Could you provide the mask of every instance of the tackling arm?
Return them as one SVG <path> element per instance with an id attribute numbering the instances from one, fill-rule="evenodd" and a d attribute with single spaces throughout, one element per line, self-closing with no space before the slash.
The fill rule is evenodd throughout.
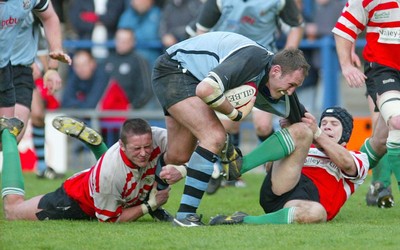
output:
<path id="1" fill-rule="evenodd" d="M 120 216 L 118 220 L 118 222 L 122 222 L 135 221 L 139 218 L 148 213 L 155 210 L 159 207 L 167 202 L 169 195 L 169 188 L 167 189 L 157 191 L 155 187 L 149 192 L 149 197 L 147 201 L 143 201 L 142 204 L 135 206 L 127 208 L 123 208 Z"/>
<path id="2" fill-rule="evenodd" d="M 353 158 L 349 151 L 342 145 L 332 140 L 329 136 L 322 132 L 321 132 L 320 136 L 313 140 L 315 140 L 329 157 L 332 162 L 336 164 L 336 166 L 340 168 L 346 175 L 351 176 L 357 176 L 357 168 Z"/>
<path id="3" fill-rule="evenodd" d="M 357 167 L 352 156 L 349 151 L 345 147 L 345 142 L 339 144 L 322 131 L 318 126 L 315 117 L 311 114 L 307 112 L 302 119 L 302 122 L 306 123 L 309 128 L 311 129 L 314 134 L 314 143 L 317 148 L 322 148 L 324 152 L 336 166 L 340 168 L 346 175 L 351 176 L 357 176 Z"/>
<path id="4" fill-rule="evenodd" d="M 141 217 L 147 213 L 145 213 L 143 212 L 142 205 L 144 204 L 136 206 L 123 209 L 121 214 L 119 218 L 118 217 L 118 222 L 124 222 L 135 221 Z"/>

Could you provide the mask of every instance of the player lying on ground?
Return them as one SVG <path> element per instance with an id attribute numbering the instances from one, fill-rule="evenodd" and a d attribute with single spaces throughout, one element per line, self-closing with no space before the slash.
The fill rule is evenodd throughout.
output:
<path id="1" fill-rule="evenodd" d="M 260 197 L 260 204 L 266 214 L 258 216 L 249 216 L 241 211 L 229 216 L 219 215 L 210 220 L 211 225 L 243 223 L 252 224 L 281 224 L 302 223 L 314 223 L 325 222 L 333 219 L 350 196 L 365 179 L 368 173 L 369 163 L 366 154 L 347 150 L 345 146 L 349 140 L 353 127 L 353 118 L 345 109 L 338 107 L 330 107 L 323 112 L 318 127 L 315 117 L 307 112 L 302 121 L 288 126 L 287 120 L 281 120 L 281 125 L 283 129 L 275 133 L 258 147 L 243 158 L 242 174 L 266 162 L 275 161 L 272 167 L 267 174 L 261 188 Z"/>
<path id="2" fill-rule="evenodd" d="M 87 127 L 83 123 L 67 117 L 58 117 L 53 120 L 53 126 L 61 132 L 80 139 L 92 150 L 98 160 L 94 166 L 78 173 L 68 179 L 55 191 L 47 194 L 34 197 L 28 200 L 24 199 L 24 185 L 16 138 L 17 133 L 13 134 L 9 131 L 19 131 L 22 126 L 16 127 L 6 118 L 0 119 L 0 129 L 1 137 L 4 147 L 3 155 L 2 194 L 5 218 L 9 220 L 36 220 L 55 219 L 85 220 L 95 219 L 108 222 L 119 222 L 134 221 L 146 214 L 150 213 L 155 219 L 163 221 L 170 221 L 174 218 L 160 207 L 168 201 L 169 189 L 158 191 L 153 187 L 157 178 L 156 171 L 156 163 L 160 154 L 166 150 L 167 140 L 166 129 L 151 127 L 144 119 L 132 119 L 125 121 L 121 129 L 120 140 L 108 149 L 97 132 Z M 186 170 L 184 166 L 170 166 L 164 172 L 171 172 L 166 181 L 176 181 L 171 176 L 177 172 L 176 178 L 184 178 Z"/>

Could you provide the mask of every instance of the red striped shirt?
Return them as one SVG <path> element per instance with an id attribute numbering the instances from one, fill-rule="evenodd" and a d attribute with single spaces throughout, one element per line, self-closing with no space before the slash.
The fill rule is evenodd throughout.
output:
<path id="1" fill-rule="evenodd" d="M 80 172 L 66 180 L 64 184 L 64 189 L 69 196 L 78 202 L 82 210 L 91 217 L 96 218 L 100 221 L 116 222 L 121 214 L 124 208 L 140 205 L 145 199 L 152 188 L 155 180 L 156 167 L 158 158 L 162 152 L 166 152 L 167 142 L 166 129 L 157 128 L 153 128 L 153 151 L 146 167 L 137 167 L 127 158 L 125 154 L 120 148 L 119 143 L 114 144 L 98 161 L 96 165 L 87 170 Z"/>
<path id="2" fill-rule="evenodd" d="M 366 61 L 373 62 L 393 68 L 400 71 L 400 51 L 399 47 L 400 43 L 400 2 L 392 0 L 351 0 L 346 5 L 341 16 L 333 30 L 334 33 L 351 41 L 355 41 L 357 37 L 362 31 L 366 30 L 366 45 L 363 51 L 363 56 Z"/>
<path id="3" fill-rule="evenodd" d="M 314 147 L 311 147 L 302 170 L 302 173 L 312 180 L 319 192 L 320 200 L 321 205 L 327 210 L 327 219 L 332 220 L 338 213 L 346 201 L 364 181 L 367 175 L 369 166 L 368 160 L 366 154 L 356 151 L 349 151 L 355 162 L 357 169 L 357 176 L 353 177 L 348 176 L 344 173 L 330 160 L 328 156 Z"/>

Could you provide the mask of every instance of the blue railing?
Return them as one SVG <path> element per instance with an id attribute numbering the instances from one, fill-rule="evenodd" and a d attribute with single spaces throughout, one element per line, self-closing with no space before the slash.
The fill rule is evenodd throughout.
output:
<path id="1" fill-rule="evenodd" d="M 322 101 L 322 109 L 332 106 L 339 105 L 339 100 L 340 86 L 338 78 L 339 70 L 339 65 L 336 50 L 335 44 L 334 40 L 332 36 L 327 36 L 317 40 L 312 41 L 306 40 L 302 40 L 300 44 L 300 49 L 318 49 L 322 52 L 320 53 L 321 57 L 321 79 L 323 94 Z"/>
<path id="2" fill-rule="evenodd" d="M 115 46 L 115 41 L 113 40 L 108 41 L 104 43 L 94 43 L 90 40 L 64 40 L 63 43 L 64 48 L 69 49 L 81 48 L 85 49 L 90 48 L 97 45 L 101 46 L 105 46 L 109 48 L 114 48 Z M 136 48 L 150 48 L 160 50 L 164 47 L 160 41 L 149 41 L 145 43 L 136 42 Z"/>

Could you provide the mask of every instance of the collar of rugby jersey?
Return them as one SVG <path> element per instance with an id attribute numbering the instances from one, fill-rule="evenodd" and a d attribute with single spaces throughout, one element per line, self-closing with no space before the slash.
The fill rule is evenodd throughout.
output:
<path id="1" fill-rule="evenodd" d="M 124 151 L 120 148 L 120 154 L 123 161 L 129 168 L 135 169 L 139 169 L 141 167 L 136 166 L 133 162 L 129 160 Z M 159 147 L 158 147 L 153 150 L 149 159 L 149 163 L 150 162 L 160 155 L 161 151 Z"/>

